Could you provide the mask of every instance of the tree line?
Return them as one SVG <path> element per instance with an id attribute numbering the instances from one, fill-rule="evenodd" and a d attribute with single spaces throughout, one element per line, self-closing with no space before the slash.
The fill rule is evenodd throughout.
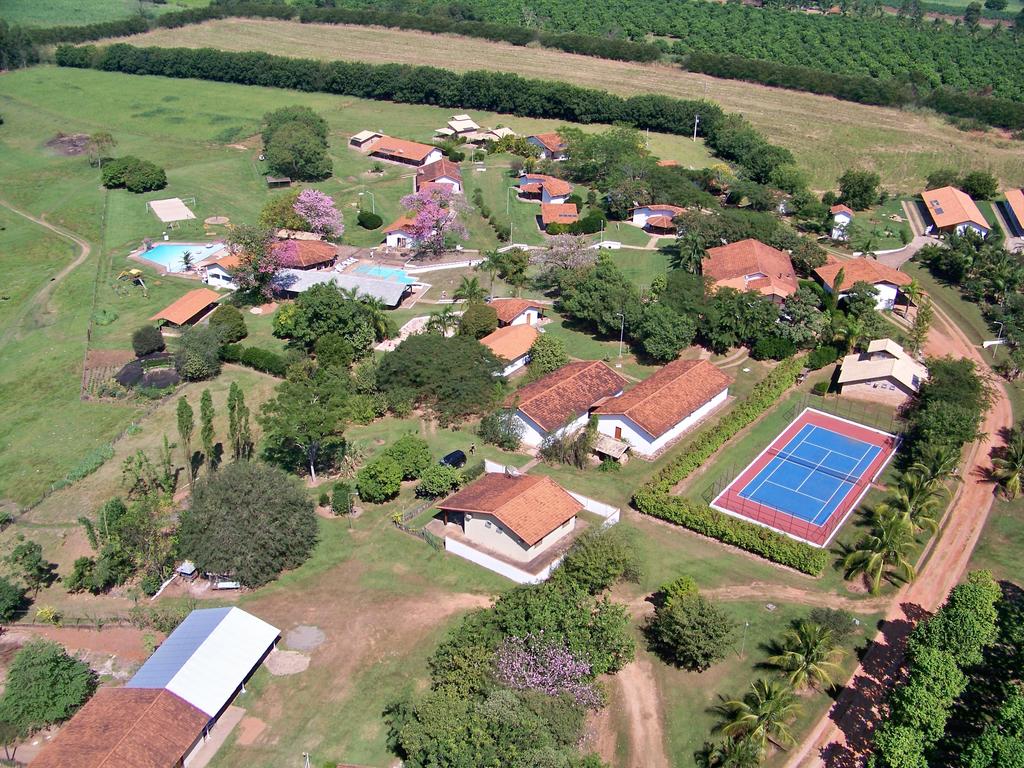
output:
<path id="1" fill-rule="evenodd" d="M 704 100 L 685 100 L 650 94 L 625 98 L 606 92 L 567 84 L 524 78 L 514 74 L 474 71 L 461 74 L 435 67 L 390 64 L 380 65 L 339 61 L 324 62 L 249 52 L 236 53 L 205 49 L 140 48 L 123 43 L 102 47 L 61 45 L 56 52 L 57 65 L 136 74 L 198 79 L 347 95 L 361 98 L 479 110 L 581 123 L 619 123 L 665 133 L 689 135 L 699 114 L 698 133 L 704 136 L 709 147 L 720 157 L 748 169 L 753 179 L 768 179 L 776 167 L 794 164 L 790 151 L 772 144 L 741 116 L 724 112 L 719 105 Z"/>

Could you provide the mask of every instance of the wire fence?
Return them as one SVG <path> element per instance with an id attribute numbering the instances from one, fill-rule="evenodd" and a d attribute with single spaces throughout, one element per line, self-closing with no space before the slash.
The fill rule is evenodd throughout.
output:
<path id="1" fill-rule="evenodd" d="M 907 431 L 907 422 L 899 411 L 886 408 L 880 408 L 870 403 L 842 397 L 824 397 L 807 393 L 790 407 L 787 416 L 792 420 L 807 408 L 813 409 L 889 433 L 898 437 Z"/>

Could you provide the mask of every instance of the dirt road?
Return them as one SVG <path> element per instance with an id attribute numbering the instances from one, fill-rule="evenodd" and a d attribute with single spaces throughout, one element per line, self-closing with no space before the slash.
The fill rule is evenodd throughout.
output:
<path id="1" fill-rule="evenodd" d="M 915 581 L 901 589 L 889 610 L 882 628 L 862 662 L 830 711 L 786 763 L 786 768 L 852 768 L 863 765 L 873 729 L 878 721 L 878 708 L 901 675 L 905 640 L 915 623 L 940 606 L 950 590 L 962 577 L 982 530 L 993 500 L 993 485 L 985 479 L 992 449 L 1001 443 L 999 432 L 1013 424 L 1012 409 L 1004 387 L 992 377 L 993 401 L 982 427 L 985 437 L 970 447 L 964 461 L 963 480 L 947 513 L 940 537 L 935 540 Z M 929 336 L 926 352 L 931 355 L 949 355 L 973 359 L 982 371 L 992 373 L 987 363 L 958 327 L 936 306 L 936 321 Z"/>
<path id="2" fill-rule="evenodd" d="M 663 713 L 658 686 L 654 676 L 652 664 L 646 656 L 641 656 L 618 672 L 614 678 L 621 691 L 621 703 L 629 724 L 629 747 L 630 761 L 627 768 L 669 768 L 670 764 L 665 748 L 665 738 L 663 722 Z"/>

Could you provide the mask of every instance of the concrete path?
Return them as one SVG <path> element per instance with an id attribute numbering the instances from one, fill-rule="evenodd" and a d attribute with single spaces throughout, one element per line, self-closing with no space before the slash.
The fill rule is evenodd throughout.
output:
<path id="1" fill-rule="evenodd" d="M 897 251 L 877 255 L 877 261 L 893 268 L 898 269 L 905 263 L 911 259 L 920 249 L 927 245 L 941 245 L 941 241 L 934 237 L 923 235 L 916 235 L 907 246 Z"/>

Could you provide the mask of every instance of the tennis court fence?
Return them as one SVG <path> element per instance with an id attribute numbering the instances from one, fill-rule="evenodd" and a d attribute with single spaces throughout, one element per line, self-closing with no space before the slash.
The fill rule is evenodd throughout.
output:
<path id="1" fill-rule="evenodd" d="M 805 410 L 809 408 L 892 434 L 898 438 L 907 431 L 907 422 L 898 411 L 893 411 L 886 407 L 879 407 L 867 402 L 834 396 L 820 396 L 808 393 L 791 405 L 787 414 L 791 421 Z"/>
<path id="2" fill-rule="evenodd" d="M 845 520 L 848 514 L 834 514 L 822 525 L 817 525 L 766 505 L 743 497 L 734 490 L 730 490 L 717 500 L 716 508 L 730 512 L 737 516 L 759 523 L 817 546 L 824 546 L 838 528 Z M 719 495 L 715 493 L 707 503 Z"/>

